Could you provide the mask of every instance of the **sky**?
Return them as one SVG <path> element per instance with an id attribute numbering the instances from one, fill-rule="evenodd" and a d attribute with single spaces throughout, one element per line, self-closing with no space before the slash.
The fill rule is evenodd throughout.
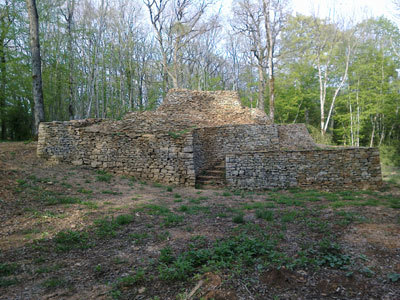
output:
<path id="1" fill-rule="evenodd" d="M 314 15 L 324 18 L 329 16 L 329 12 L 335 8 L 336 14 L 355 19 L 354 21 L 358 21 L 372 16 L 377 17 L 382 15 L 400 24 L 400 19 L 395 17 L 395 12 L 392 0 L 291 0 L 294 13 L 298 12 L 306 15 L 310 15 L 314 12 L 318 12 Z M 231 4 L 233 0 L 221 0 L 224 10 L 226 14 L 230 13 Z"/>
<path id="2" fill-rule="evenodd" d="M 321 17 L 328 17 L 330 11 L 335 10 L 339 14 L 349 17 L 354 15 L 357 20 L 363 19 L 366 17 L 383 15 L 389 19 L 396 21 L 394 6 L 391 0 L 321 0 L 292 0 L 294 11 L 304 14 L 309 15 L 316 10 L 318 15 Z"/>

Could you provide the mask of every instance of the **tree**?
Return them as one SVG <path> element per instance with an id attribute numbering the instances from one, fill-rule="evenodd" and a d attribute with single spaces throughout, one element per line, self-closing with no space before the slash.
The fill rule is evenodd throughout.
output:
<path id="1" fill-rule="evenodd" d="M 42 83 L 41 60 L 40 50 L 39 31 L 39 18 L 36 5 L 36 0 L 27 0 L 27 5 L 29 18 L 30 30 L 30 39 L 32 58 L 32 72 L 33 86 L 34 108 L 34 135 L 37 136 L 38 132 L 39 123 L 45 120 L 44 107 L 43 94 Z"/>
<path id="2" fill-rule="evenodd" d="M 265 99 L 266 85 L 265 74 L 268 74 L 269 106 L 269 115 L 272 122 L 274 122 L 275 114 L 275 75 L 274 77 L 277 45 L 277 41 L 281 32 L 287 16 L 287 1 L 283 0 L 238 0 L 233 10 L 234 16 L 233 27 L 237 33 L 244 35 L 250 42 L 250 49 L 257 61 L 258 79 L 258 98 L 257 107 L 264 111 L 265 107 L 264 103 Z"/>
<path id="3" fill-rule="evenodd" d="M 164 92 L 166 92 L 169 77 L 171 78 L 173 87 L 177 88 L 181 87 L 182 49 L 188 44 L 190 40 L 195 39 L 216 26 L 216 16 L 211 17 L 207 22 L 201 22 L 208 8 L 212 4 L 213 0 L 178 0 L 174 1 L 166 0 L 144 0 L 144 3 L 148 9 L 151 23 L 156 33 L 156 38 L 159 44 L 162 57 L 162 61 L 164 77 Z"/>
<path id="4" fill-rule="evenodd" d="M 74 85 L 74 64 L 73 41 L 73 26 L 74 22 L 73 21 L 75 6 L 75 0 L 66 0 L 66 12 L 62 11 L 62 13 L 67 23 L 68 43 L 68 58 L 69 62 L 68 79 L 69 101 L 68 107 L 69 119 L 73 120 L 75 116 L 74 111 L 75 98 Z"/>

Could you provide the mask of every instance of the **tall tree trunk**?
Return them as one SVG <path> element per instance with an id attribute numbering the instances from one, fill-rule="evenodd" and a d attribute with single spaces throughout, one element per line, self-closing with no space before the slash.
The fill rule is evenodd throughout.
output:
<path id="1" fill-rule="evenodd" d="M 267 45 L 267 51 L 268 73 L 269 95 L 269 115 L 272 123 L 274 123 L 275 102 L 275 98 L 274 65 L 274 50 L 275 46 L 274 39 L 272 31 L 272 22 L 270 13 L 271 7 L 271 1 L 267 0 L 263 0 L 263 9 L 265 26 Z"/>
<path id="2" fill-rule="evenodd" d="M 258 95 L 257 108 L 261 110 L 261 111 L 265 111 L 265 86 L 264 71 L 262 66 L 261 64 L 263 63 L 258 62 Z"/>
<path id="3" fill-rule="evenodd" d="M 68 107 L 69 119 L 72 120 L 75 118 L 75 101 L 74 84 L 74 80 L 73 76 L 74 72 L 74 65 L 73 42 L 73 34 L 72 30 L 73 24 L 73 19 L 75 4 L 75 0 L 67 0 L 67 13 L 65 16 L 66 21 L 67 21 L 68 43 L 67 47 L 68 51 L 69 61 L 69 80 L 68 84 L 69 90 L 69 100 Z"/>
<path id="4" fill-rule="evenodd" d="M 41 62 L 40 50 L 39 33 L 39 19 L 36 4 L 36 0 L 26 0 L 27 4 L 29 18 L 30 28 L 30 40 L 32 56 L 32 69 L 33 87 L 34 109 L 34 135 L 37 136 L 38 132 L 39 123 L 45 120 L 44 107 L 43 94 L 42 85 Z"/>
<path id="5" fill-rule="evenodd" d="M 1 36 L 0 47 L 0 70 L 1 74 L 0 81 L 1 79 L 0 88 L 0 110 L 1 132 L 1 139 L 4 140 L 6 139 L 6 122 L 5 118 L 6 98 L 6 65 L 5 48 L 4 41 L 5 37 Z"/>

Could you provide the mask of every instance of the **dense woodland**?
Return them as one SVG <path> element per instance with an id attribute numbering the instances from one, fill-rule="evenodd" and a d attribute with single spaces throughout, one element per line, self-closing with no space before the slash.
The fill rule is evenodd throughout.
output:
<path id="1" fill-rule="evenodd" d="M 389 147 L 391 152 L 400 151 L 400 94 L 400 32 L 397 24 L 384 17 L 365 19 L 356 23 L 349 18 L 333 14 L 328 18 L 293 14 L 289 0 L 234 0 L 231 9 L 221 6 L 221 1 L 203 0 L 36 0 L 39 17 L 45 119 L 49 121 L 77 119 L 93 117 L 120 119 L 127 111 L 156 109 L 170 87 L 204 90 L 238 90 L 244 105 L 262 108 L 278 123 L 304 122 L 323 139 L 339 145 Z M 32 138 L 34 103 L 32 93 L 31 51 L 29 40 L 29 19 L 25 0 L 0 0 L 0 116 L 2 140 L 18 140 Z"/>

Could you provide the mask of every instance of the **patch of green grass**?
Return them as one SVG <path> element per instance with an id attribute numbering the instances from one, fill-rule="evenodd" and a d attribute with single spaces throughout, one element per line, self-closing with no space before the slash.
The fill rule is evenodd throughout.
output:
<path id="1" fill-rule="evenodd" d="M 234 216 L 233 216 L 232 220 L 234 223 L 241 224 L 245 223 L 244 216 L 244 214 L 243 213 L 239 213 L 237 214 Z"/>
<path id="2" fill-rule="evenodd" d="M 81 200 L 79 198 L 75 197 L 71 197 L 55 196 L 45 197 L 46 206 L 47 205 L 70 204 L 77 204 L 81 203 Z"/>
<path id="3" fill-rule="evenodd" d="M 90 201 L 83 201 L 85 202 L 81 202 L 81 204 L 87 206 L 87 208 L 92 209 L 97 209 L 98 207 L 99 206 L 95 203 Z"/>
<path id="4" fill-rule="evenodd" d="M 115 218 L 115 222 L 119 225 L 126 225 L 132 222 L 133 222 L 134 218 L 133 215 L 127 214 L 122 214 L 124 215 L 119 215 Z"/>
<path id="5" fill-rule="evenodd" d="M 105 218 L 95 220 L 94 223 L 96 230 L 97 235 L 102 238 L 108 237 L 112 237 L 116 235 L 116 230 L 119 226 L 114 220 L 114 218 L 105 217 Z"/>
<path id="6" fill-rule="evenodd" d="M 123 289 L 131 287 L 136 285 L 137 284 L 145 281 L 145 270 L 141 268 L 140 268 L 136 270 L 135 270 L 134 274 L 123 277 L 117 280 L 116 284 L 116 288 L 121 289 Z"/>
<path id="7" fill-rule="evenodd" d="M 15 278 L 6 278 L 0 277 L 0 287 L 7 287 L 18 284 L 20 282 Z"/>
<path id="8" fill-rule="evenodd" d="M 172 192 L 173 191 L 173 187 L 169 186 L 166 188 L 167 193 L 168 192 Z"/>
<path id="9" fill-rule="evenodd" d="M 55 277 L 48 279 L 43 282 L 42 285 L 43 287 L 48 289 L 52 289 L 64 286 L 67 284 L 66 280 L 62 278 L 58 277 Z"/>
<path id="10" fill-rule="evenodd" d="M 378 206 L 380 204 L 380 200 L 379 199 L 369 198 L 371 199 L 367 199 L 364 203 L 363 201 L 361 205 L 366 206 Z"/>
<path id="11" fill-rule="evenodd" d="M 230 192 L 226 191 L 225 190 L 222 194 L 222 196 L 227 197 L 231 197 L 232 195 Z"/>
<path id="12" fill-rule="evenodd" d="M 56 265 L 46 266 L 42 266 L 35 270 L 36 275 L 37 274 L 50 273 L 58 270 L 64 267 L 64 265 L 60 264 L 54 264 Z"/>
<path id="13" fill-rule="evenodd" d="M 174 227 L 178 226 L 182 224 L 184 220 L 184 217 L 182 216 L 170 213 L 164 219 L 163 226 L 168 228 L 173 227 Z"/>
<path id="14" fill-rule="evenodd" d="M 112 178 L 112 175 L 103 170 L 99 170 L 95 173 L 99 174 L 96 176 L 96 180 L 100 182 L 110 182 Z"/>
<path id="15" fill-rule="evenodd" d="M 334 193 L 328 193 L 324 195 L 325 200 L 332 202 L 335 202 L 340 200 L 340 196 Z"/>
<path id="16" fill-rule="evenodd" d="M 289 212 L 285 212 L 281 217 L 281 221 L 285 223 L 289 222 L 293 222 L 296 218 L 298 214 L 297 213 L 296 211 L 287 211 Z"/>
<path id="17" fill-rule="evenodd" d="M 342 253 L 341 246 L 335 242 L 332 241 L 326 238 L 325 238 L 317 243 L 316 249 L 310 249 L 309 254 L 314 257 L 316 264 L 320 266 L 328 266 L 332 268 L 339 268 L 344 269 L 351 264 L 352 264 L 352 260 L 350 256 Z"/>
<path id="18" fill-rule="evenodd" d="M 267 236 L 260 238 L 255 238 L 249 237 L 244 234 L 242 234 L 228 239 L 215 242 L 213 246 L 209 248 L 198 248 L 199 245 L 194 245 L 191 249 L 176 256 L 174 256 L 171 250 L 167 248 L 162 256 L 160 256 L 158 270 L 160 279 L 170 281 L 185 281 L 191 278 L 192 274 L 212 269 L 216 270 L 221 269 L 232 268 L 236 266 L 246 265 L 250 266 L 255 264 L 260 257 L 270 254 L 272 252 L 275 245 Z M 200 244 L 201 247 L 205 244 Z"/>
<path id="19" fill-rule="evenodd" d="M 273 221 L 273 217 L 274 215 L 273 211 L 265 209 L 257 209 L 255 212 L 256 217 L 262 219 L 263 219 L 267 221 Z"/>
<path id="20" fill-rule="evenodd" d="M 72 249 L 84 249 L 89 248 L 88 240 L 89 240 L 88 234 L 89 233 L 70 230 L 65 230 L 67 231 L 60 231 L 54 238 L 54 240 L 56 244 L 57 250 L 62 251 L 68 251 Z"/>
<path id="21" fill-rule="evenodd" d="M 159 242 L 166 241 L 171 235 L 169 231 L 162 231 L 158 233 L 155 233 L 155 239 Z"/>
<path id="22" fill-rule="evenodd" d="M 79 193 L 86 194 L 91 194 L 94 192 L 91 190 L 86 190 L 82 188 L 77 190 Z"/>
<path id="23" fill-rule="evenodd" d="M 152 204 L 145 204 L 147 205 L 143 205 L 135 209 L 134 211 L 140 211 L 145 212 L 150 215 L 168 215 L 170 212 L 171 214 L 170 209 L 164 206 Z"/>
<path id="24" fill-rule="evenodd" d="M 388 201 L 390 207 L 396 209 L 400 209 L 400 198 L 390 198 L 386 201 Z"/>
<path id="25" fill-rule="evenodd" d="M 178 209 L 178 211 L 185 212 L 187 212 L 189 209 L 190 208 L 186 205 L 181 205 Z"/>
<path id="26" fill-rule="evenodd" d="M 174 196 L 174 198 L 181 198 L 181 195 L 177 193 L 175 193 Z"/>
<path id="27" fill-rule="evenodd" d="M 128 214 L 124 214 L 116 217 L 103 217 L 105 218 L 95 220 L 94 223 L 96 230 L 97 235 L 102 238 L 107 237 L 112 237 L 116 235 L 116 231 L 120 226 L 129 224 L 129 223 L 133 222 L 134 218 L 133 215 Z"/>
<path id="28" fill-rule="evenodd" d="M 14 275 L 18 269 L 18 265 L 15 263 L 1 263 L 0 266 L 0 277 L 3 276 L 7 276 Z"/>
<path id="29" fill-rule="evenodd" d="M 66 188 L 72 188 L 72 185 L 68 183 L 62 182 L 61 185 Z"/>
<path id="30" fill-rule="evenodd" d="M 143 243 L 143 241 L 149 237 L 149 234 L 145 232 L 146 233 L 133 233 L 129 234 L 129 239 L 132 240 L 137 244 L 139 244 Z"/>

